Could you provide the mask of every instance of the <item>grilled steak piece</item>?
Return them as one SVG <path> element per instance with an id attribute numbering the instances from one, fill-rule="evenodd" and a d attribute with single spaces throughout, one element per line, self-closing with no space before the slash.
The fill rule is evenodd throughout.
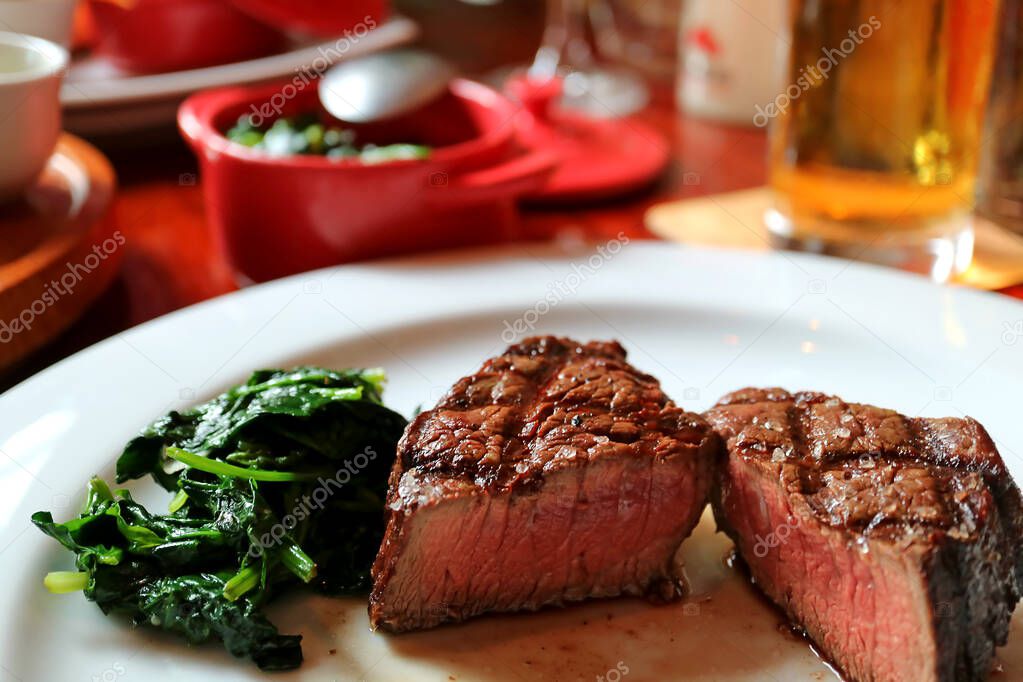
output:
<path id="1" fill-rule="evenodd" d="M 420 414 L 406 429 L 390 479 L 387 531 L 372 571 L 374 583 L 369 612 L 373 627 L 398 632 L 462 620 L 485 612 L 527 610 L 589 598 L 655 592 L 664 598 L 675 598 L 678 586 L 673 557 L 683 539 L 692 531 L 706 503 L 720 442 L 700 417 L 682 410 L 667 399 L 656 380 L 628 365 L 622 347 L 614 342 L 579 343 L 562 337 L 529 338 L 486 361 L 478 372 L 459 381 L 434 409 Z"/>
<path id="2" fill-rule="evenodd" d="M 897 682 L 986 680 L 996 647 L 1006 643 L 1010 618 L 1023 586 L 1023 517 L 1020 494 L 988 434 L 976 420 L 908 418 L 892 411 L 814 393 L 790 394 L 780 389 L 745 389 L 727 396 L 704 415 L 727 443 L 727 460 L 719 469 L 719 486 L 712 501 L 719 527 L 731 536 L 757 583 L 851 680 Z"/>

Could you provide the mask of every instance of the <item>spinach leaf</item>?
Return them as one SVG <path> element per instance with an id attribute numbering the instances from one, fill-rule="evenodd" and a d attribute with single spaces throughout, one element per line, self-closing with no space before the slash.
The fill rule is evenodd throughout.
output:
<path id="1" fill-rule="evenodd" d="M 381 397 L 384 374 L 380 369 L 335 371 L 314 367 L 301 367 L 290 370 L 266 370 L 255 372 L 246 383 L 230 390 L 210 401 L 184 412 L 173 411 L 148 427 L 127 445 L 117 464 L 117 481 L 121 483 L 150 474 L 166 489 L 175 491 L 178 465 L 163 452 L 169 446 L 247 467 L 285 471 L 317 471 L 329 468 L 330 464 L 354 455 L 368 445 L 391 441 L 404 428 L 405 419 L 382 406 Z"/>
<path id="2" fill-rule="evenodd" d="M 77 554 L 78 573 L 50 576 L 50 582 L 77 586 L 106 613 L 117 612 L 127 615 L 137 624 L 150 624 L 181 635 L 191 643 L 200 643 L 217 636 L 235 656 L 250 656 L 263 670 L 293 668 L 301 663 L 300 636 L 281 635 L 260 611 L 258 601 L 248 598 L 232 601 L 222 595 L 230 573 L 203 573 L 235 564 L 237 554 L 229 547 L 245 545 L 245 529 L 235 523 L 213 523 L 170 516 L 153 516 L 132 500 L 125 490 L 112 495 L 103 480 L 91 480 L 87 502 L 79 517 L 63 524 L 55 523 L 47 511 L 32 515 L 33 524 Z"/>
<path id="3" fill-rule="evenodd" d="M 236 657 L 249 657 L 263 670 L 283 670 L 296 668 L 302 663 L 301 635 L 280 635 L 277 630 L 261 612 L 258 604 L 251 599 L 245 598 L 232 602 L 222 596 L 226 579 L 225 574 L 201 574 L 159 579 L 147 584 L 140 590 L 138 604 L 140 615 L 152 624 L 183 636 L 191 643 L 200 643 L 216 637 L 223 641 L 225 648 Z"/>
<path id="4" fill-rule="evenodd" d="M 48 511 L 34 514 L 32 523 L 76 555 L 76 572 L 50 573 L 44 582 L 54 592 L 82 591 L 106 613 L 123 613 L 137 623 L 163 628 L 195 644 L 218 638 L 234 656 L 249 657 L 264 671 L 296 668 L 302 660 L 299 635 L 280 635 L 261 610 L 267 602 L 304 583 L 330 594 L 356 594 L 369 589 L 369 569 L 383 534 L 383 503 L 396 444 L 406 420 L 382 404 L 383 373 L 379 370 L 333 370 L 303 367 L 255 372 L 246 383 L 192 409 L 165 415 L 128 443 L 117 464 L 117 482 L 148 476 L 175 494 L 167 514 L 151 514 L 124 490 L 112 491 L 103 480 L 92 478 L 80 516 L 57 524 Z"/>

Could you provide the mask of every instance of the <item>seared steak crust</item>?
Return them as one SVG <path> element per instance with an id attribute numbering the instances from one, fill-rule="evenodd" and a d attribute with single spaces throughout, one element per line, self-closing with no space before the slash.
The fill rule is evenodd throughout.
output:
<path id="1" fill-rule="evenodd" d="M 1023 585 L 1023 518 L 1020 495 L 990 437 L 979 423 L 969 418 L 908 418 L 893 411 L 810 392 L 791 394 L 781 389 L 744 389 L 728 395 L 704 415 L 727 443 L 727 455 L 712 503 L 719 526 L 731 536 L 757 582 L 851 679 L 863 681 L 986 680 L 996 648 L 1007 641 L 1009 621 Z"/>
<path id="2" fill-rule="evenodd" d="M 579 343 L 565 338 L 539 337 L 525 340 L 486 362 L 477 373 L 459 380 L 437 406 L 413 419 L 399 445 L 387 502 L 388 526 L 373 572 L 370 614 L 373 626 L 393 631 L 428 627 L 490 611 L 529 609 L 592 597 L 660 590 L 674 591 L 673 554 L 696 523 L 707 498 L 718 441 L 701 418 L 670 403 L 654 378 L 631 367 L 617 342 Z"/>

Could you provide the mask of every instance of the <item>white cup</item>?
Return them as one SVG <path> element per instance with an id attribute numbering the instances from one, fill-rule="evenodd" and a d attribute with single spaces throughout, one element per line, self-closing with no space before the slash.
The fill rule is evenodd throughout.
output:
<path id="1" fill-rule="evenodd" d="M 0 145 L 0 202 L 15 197 L 31 184 L 43 169 L 54 149 L 61 130 L 61 110 L 59 96 L 61 81 L 68 64 L 68 53 L 66 49 L 48 40 L 23 34 L 0 32 Z"/>
<path id="2" fill-rule="evenodd" d="M 68 48 L 71 40 L 74 12 L 78 0 L 0 0 L 0 31 L 6 31 L 26 34 L 46 39 Z"/>

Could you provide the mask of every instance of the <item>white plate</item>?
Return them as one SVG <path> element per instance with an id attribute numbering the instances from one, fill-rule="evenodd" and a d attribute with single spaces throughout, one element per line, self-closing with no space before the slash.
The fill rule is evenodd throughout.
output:
<path id="1" fill-rule="evenodd" d="M 137 130 L 173 122 L 178 104 L 191 93 L 201 89 L 254 83 L 294 76 L 322 58 L 333 62 L 365 55 L 411 41 L 419 33 L 416 24 L 407 18 L 397 16 L 356 40 L 342 39 L 299 45 L 287 52 L 251 60 L 185 71 L 145 75 L 133 75 L 122 72 L 101 56 L 92 56 L 72 62 L 61 92 L 66 128 L 75 133 L 89 135 Z"/>
<path id="2" fill-rule="evenodd" d="M 49 508 L 62 520 L 74 512 L 89 474 L 109 476 L 120 447 L 143 425 L 168 410 L 211 397 L 257 368 L 311 362 L 332 366 L 383 365 L 391 375 L 386 400 L 407 414 L 419 404 L 432 404 L 449 384 L 504 347 L 506 325 L 523 318 L 540 332 L 622 340 L 635 364 L 659 377 L 668 393 L 688 409 L 705 409 L 722 393 L 750 383 L 819 389 L 921 415 L 971 414 L 986 424 L 1016 477 L 1023 475 L 1023 442 L 1016 399 L 1023 375 L 1023 307 L 1007 298 L 962 289 L 938 288 L 912 276 L 816 257 L 687 249 L 671 245 L 615 242 L 568 253 L 542 247 L 451 254 L 318 271 L 255 287 L 166 316 L 84 350 L 0 396 L 0 500 L 0 672 L 19 680 L 238 680 L 260 678 L 252 664 L 231 659 L 218 645 L 189 650 L 175 640 L 107 618 L 78 595 L 49 596 L 40 584 L 44 572 L 70 567 L 70 556 L 28 524 L 31 512 Z M 303 597 L 275 610 L 284 632 L 301 631 L 306 661 L 300 673 L 272 679 L 414 679 L 431 680 L 616 679 L 622 665 L 632 680 L 818 680 L 832 677 L 804 643 L 778 632 L 779 617 L 721 561 L 729 546 L 707 519 L 685 546 L 695 600 L 660 608 L 632 599 L 594 603 L 537 614 L 483 618 L 468 624 L 397 637 L 368 632 L 364 601 Z M 999 653 L 1008 680 L 1023 679 L 1023 635 L 1017 615 L 1010 645 Z M 136 484 L 144 499 L 167 502 L 149 486 Z"/>

